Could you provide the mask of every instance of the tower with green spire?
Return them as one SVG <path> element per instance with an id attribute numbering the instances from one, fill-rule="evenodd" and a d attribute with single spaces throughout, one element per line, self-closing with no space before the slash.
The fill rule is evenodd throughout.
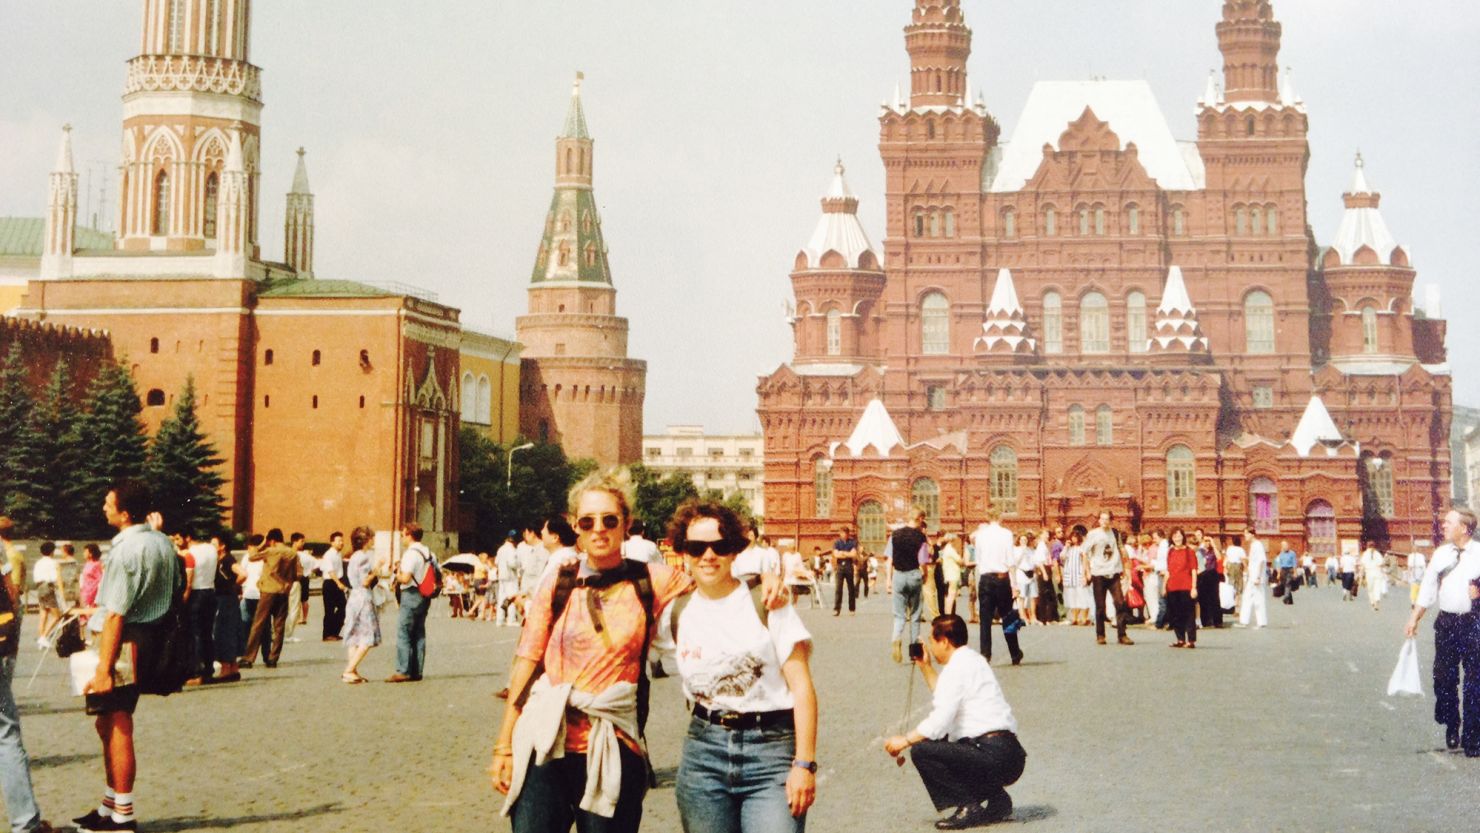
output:
<path id="1" fill-rule="evenodd" d="M 570 458 L 593 458 L 603 465 L 634 462 L 640 458 L 646 362 L 627 357 L 628 321 L 615 313 L 615 293 L 593 187 L 593 142 L 588 129 L 581 98 L 582 74 L 577 73 L 564 126 L 556 141 L 555 188 L 528 289 L 529 313 L 516 319 L 517 338 L 524 346 L 521 431 L 527 438 L 560 443 Z"/>

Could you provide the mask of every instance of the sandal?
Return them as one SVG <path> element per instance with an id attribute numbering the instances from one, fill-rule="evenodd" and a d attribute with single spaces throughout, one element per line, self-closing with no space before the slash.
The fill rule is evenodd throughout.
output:
<path id="1" fill-rule="evenodd" d="M 367 679 L 357 674 L 341 674 L 341 682 L 352 685 L 357 684 L 361 684 L 367 682 Z"/>

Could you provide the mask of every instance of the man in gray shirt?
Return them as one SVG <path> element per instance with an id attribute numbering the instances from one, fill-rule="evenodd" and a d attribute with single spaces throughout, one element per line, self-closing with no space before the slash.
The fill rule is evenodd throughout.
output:
<path id="1" fill-rule="evenodd" d="M 1097 527 L 1089 531 L 1084 540 L 1084 548 L 1087 553 L 1096 610 L 1096 642 L 1101 645 L 1106 643 L 1105 629 L 1106 617 L 1105 598 L 1107 591 L 1111 596 L 1115 606 L 1118 643 L 1124 645 L 1135 644 L 1126 635 L 1127 616 L 1121 583 L 1122 559 L 1118 540 L 1110 525 L 1113 515 L 1108 509 L 1099 513 Z"/>

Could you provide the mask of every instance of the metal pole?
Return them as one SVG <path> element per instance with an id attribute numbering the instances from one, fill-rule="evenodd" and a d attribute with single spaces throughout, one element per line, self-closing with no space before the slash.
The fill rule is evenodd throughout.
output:
<path id="1" fill-rule="evenodd" d="M 531 442 L 510 449 L 508 453 L 506 475 L 506 489 L 511 488 L 512 476 L 512 465 L 513 457 L 515 452 L 531 448 L 535 445 Z"/>

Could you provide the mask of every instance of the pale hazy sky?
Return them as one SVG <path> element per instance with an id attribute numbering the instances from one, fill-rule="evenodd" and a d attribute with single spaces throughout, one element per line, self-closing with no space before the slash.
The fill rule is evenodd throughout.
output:
<path id="1" fill-rule="evenodd" d="M 562 124 L 573 73 L 585 71 L 585 109 L 596 144 L 596 185 L 621 313 L 632 321 L 631 354 L 649 361 L 646 428 L 699 422 L 714 430 L 754 429 L 755 379 L 790 358 L 791 336 L 782 316 L 792 258 L 812 231 L 834 158 L 842 155 L 874 243 L 882 240 L 882 168 L 876 147 L 878 106 L 908 74 L 902 34 L 913 0 L 492 0 L 256 0 L 251 60 L 265 70 L 263 254 L 281 259 L 283 202 L 298 145 L 306 146 L 317 210 L 316 273 L 322 277 L 415 283 L 461 309 L 467 325 L 509 334 L 521 310 L 553 183 L 553 139 Z M 1311 115 L 1310 212 L 1319 243 L 1333 237 L 1358 147 L 1393 234 L 1409 248 L 1421 282 L 1441 284 L 1458 403 L 1480 404 L 1480 329 L 1470 240 L 1480 224 L 1480 95 L 1480 4 L 1458 0 L 1275 0 L 1285 31 L 1282 56 Z M 975 36 L 970 77 L 1009 138 L 1034 80 L 1148 79 L 1178 139 L 1195 139 L 1193 109 L 1210 69 L 1222 66 L 1213 31 L 1222 0 L 963 0 Z M 124 62 L 138 50 L 141 0 L 0 0 L 0 215 L 41 215 L 60 125 L 73 123 L 78 167 L 92 170 L 91 191 L 116 191 Z"/>

